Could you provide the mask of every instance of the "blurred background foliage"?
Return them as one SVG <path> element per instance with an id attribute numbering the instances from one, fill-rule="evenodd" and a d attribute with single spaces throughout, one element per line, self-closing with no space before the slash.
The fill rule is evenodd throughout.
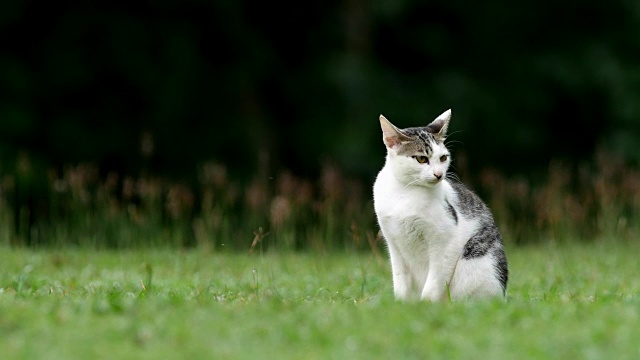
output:
<path id="1" fill-rule="evenodd" d="M 69 221 L 73 186 L 84 187 L 98 199 L 98 189 L 109 189 L 121 209 L 144 204 L 144 192 L 126 198 L 127 183 L 159 178 L 159 225 L 171 218 L 169 194 L 179 183 L 192 204 L 187 238 L 196 241 L 194 219 L 204 213 L 208 180 L 203 180 L 204 169 L 217 167 L 245 201 L 262 188 L 267 199 L 258 212 L 266 220 L 274 199 L 281 194 L 278 179 L 320 179 L 307 186 L 316 200 L 309 214 L 339 197 L 323 187 L 323 178 L 333 176 L 358 183 L 357 199 L 366 210 L 371 182 L 383 163 L 384 152 L 377 117 L 382 112 L 399 127 L 426 124 L 447 108 L 453 108 L 452 132 L 454 164 L 463 181 L 473 184 L 486 197 L 494 197 L 497 173 L 521 179 L 508 184 L 537 183 L 550 187 L 552 173 L 566 169 L 571 192 L 594 188 L 606 167 L 627 174 L 640 163 L 640 2 L 617 0 L 605 3 L 593 1 L 421 1 L 349 0 L 338 2 L 176 1 L 85 3 L 6 0 L 0 3 L 0 198 L 4 198 L 3 216 L 14 232 L 29 237 L 54 219 Z M 515 215 L 514 224 L 531 214 L 505 209 L 503 220 Z M 68 178 L 79 172 L 84 180 L 74 185 Z M 626 213 L 633 210 L 635 195 L 628 198 Z M 272 223 L 255 220 L 252 230 Z M 533 185 L 528 185 L 523 198 L 534 195 Z M 247 207 L 230 200 L 230 209 Z M 346 221 L 342 235 L 354 228 Z"/>

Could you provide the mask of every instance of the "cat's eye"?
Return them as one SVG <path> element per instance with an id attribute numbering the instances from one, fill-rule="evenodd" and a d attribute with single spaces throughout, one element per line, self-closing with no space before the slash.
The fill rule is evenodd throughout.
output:
<path id="1" fill-rule="evenodd" d="M 413 156 L 414 160 L 415 158 L 417 162 L 421 164 L 427 163 L 428 164 L 429 162 L 427 157 L 425 156 Z"/>
<path id="2" fill-rule="evenodd" d="M 448 156 L 447 155 L 443 155 L 440 157 L 440 161 L 443 162 L 445 162 L 447 160 Z"/>

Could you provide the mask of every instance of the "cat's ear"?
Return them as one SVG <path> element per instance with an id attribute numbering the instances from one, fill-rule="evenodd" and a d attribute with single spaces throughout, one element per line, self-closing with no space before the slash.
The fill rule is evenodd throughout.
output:
<path id="1" fill-rule="evenodd" d="M 410 141 L 408 137 L 401 133 L 399 129 L 397 128 L 388 120 L 381 114 L 379 118 L 383 135 L 383 141 L 386 146 L 391 149 L 402 144 L 403 142 Z"/>
<path id="2" fill-rule="evenodd" d="M 436 138 L 441 139 L 445 138 L 451 116 L 451 109 L 448 109 L 440 115 L 427 126 L 427 131 L 433 134 Z"/>

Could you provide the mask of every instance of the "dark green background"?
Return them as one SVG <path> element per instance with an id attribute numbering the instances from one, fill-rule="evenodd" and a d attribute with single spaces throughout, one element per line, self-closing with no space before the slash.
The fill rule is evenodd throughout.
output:
<path id="1" fill-rule="evenodd" d="M 57 2 L 4 0 L 0 4 L 0 171 L 12 173 L 19 153 L 45 169 L 85 161 L 95 161 L 101 169 L 136 174 L 142 169 L 179 178 L 192 176 L 200 162 L 210 160 L 225 163 L 236 176 L 250 176 L 264 160 L 273 170 L 287 168 L 303 176 L 316 176 L 322 162 L 333 161 L 350 174 L 370 179 L 381 166 L 384 153 L 377 117 L 381 112 L 400 127 L 425 124 L 449 107 L 453 109 L 454 150 L 466 153 L 470 169 L 493 167 L 509 172 L 528 172 L 546 167 L 551 158 L 587 161 L 599 147 L 618 154 L 635 163 L 640 159 L 640 6 L 637 1 L 394 1 L 366 0 L 290 2 L 220 0 L 210 1 Z M 153 139 L 153 151 L 147 158 L 140 152 L 142 137 Z"/>

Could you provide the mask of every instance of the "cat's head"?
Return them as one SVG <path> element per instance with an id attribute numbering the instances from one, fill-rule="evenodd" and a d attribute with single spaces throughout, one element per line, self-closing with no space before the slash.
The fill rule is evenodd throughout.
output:
<path id="1" fill-rule="evenodd" d="M 435 186 L 445 179 L 450 162 L 450 154 L 444 143 L 451 115 L 450 109 L 439 116 L 428 125 L 424 127 L 418 127 L 399 129 L 382 115 L 380 115 L 380 122 L 383 134 L 383 140 L 388 152 L 387 163 L 391 168 L 394 175 L 398 180 L 408 185 L 413 185 L 431 187 Z"/>

